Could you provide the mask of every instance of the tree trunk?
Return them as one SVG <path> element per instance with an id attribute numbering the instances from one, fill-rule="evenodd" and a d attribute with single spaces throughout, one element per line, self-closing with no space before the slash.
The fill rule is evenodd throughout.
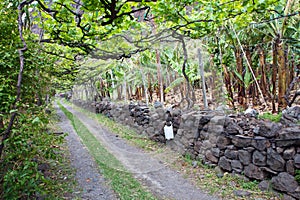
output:
<path id="1" fill-rule="evenodd" d="M 1 115 L 0 118 L 0 130 L 1 132 L 4 127 L 3 117 Z"/>
<path id="2" fill-rule="evenodd" d="M 163 103 L 164 101 L 164 97 L 163 84 L 162 71 L 161 66 L 160 53 L 158 49 L 156 49 L 156 56 L 157 72 L 158 85 L 160 101 Z"/>
<path id="3" fill-rule="evenodd" d="M 245 93 L 244 80 L 243 80 L 238 79 L 238 103 L 244 107 L 245 107 Z M 243 63 L 242 56 L 240 48 L 237 47 L 236 52 L 235 50 L 236 62 L 237 68 L 237 72 L 241 75 L 242 79 L 244 79 L 243 67 Z"/>
<path id="4" fill-rule="evenodd" d="M 169 71 L 169 67 L 167 67 L 166 70 L 166 74 L 165 85 L 168 86 L 171 84 L 171 76 Z"/>
<path id="5" fill-rule="evenodd" d="M 173 92 L 175 98 L 176 96 L 176 95 L 180 94 L 180 99 L 183 99 L 184 98 L 183 91 L 185 90 L 184 83 L 180 83 L 179 86 L 174 87 Z M 177 72 L 175 72 L 174 80 L 177 80 L 175 79 L 179 78 L 179 76 Z"/>
<path id="6" fill-rule="evenodd" d="M 127 96 L 127 86 L 126 73 L 124 73 L 124 78 L 123 85 L 122 89 L 123 87 L 123 94 L 125 103 L 127 103 L 127 99 L 128 101 Z"/>
<path id="7" fill-rule="evenodd" d="M 260 71 L 259 69 L 260 73 L 259 74 L 261 75 L 260 82 L 260 86 L 262 90 L 264 96 L 268 96 L 269 98 L 270 94 L 268 92 L 267 87 L 268 89 L 267 84 L 266 67 L 265 58 L 265 54 L 263 49 L 262 46 L 259 45 L 258 48 L 259 61 L 260 67 Z"/>
<path id="8" fill-rule="evenodd" d="M 89 99 L 89 95 L 87 85 L 84 86 L 85 96 L 85 100 L 88 101 Z"/>
<path id="9" fill-rule="evenodd" d="M 158 87 L 159 93 L 160 102 L 163 103 L 164 101 L 164 95 L 163 82 L 162 71 L 161 66 L 160 53 L 158 49 L 155 50 L 156 56 L 157 72 Z M 155 35 L 157 32 L 156 24 L 154 20 L 154 17 L 151 21 L 153 25 L 154 30 L 153 31 Z"/>
<path id="10" fill-rule="evenodd" d="M 203 96 L 204 108 L 207 109 L 208 107 L 207 99 L 206 94 L 206 89 L 205 80 L 204 71 L 202 59 L 202 56 L 200 48 L 197 49 L 198 55 L 200 72 L 202 83 L 202 90 Z"/>
<path id="11" fill-rule="evenodd" d="M 136 99 L 141 100 L 142 100 L 143 96 L 143 92 L 142 87 L 138 86 L 140 87 L 137 87 L 138 98 Z"/>
<path id="12" fill-rule="evenodd" d="M 289 68 L 290 72 L 289 73 L 290 77 L 289 78 L 290 81 L 289 84 L 293 81 L 295 76 L 294 72 L 295 66 L 294 53 L 292 53 L 291 56 Z"/>
<path id="13" fill-rule="evenodd" d="M 273 61 L 272 68 L 272 113 L 275 113 L 276 111 L 276 107 L 275 103 L 276 97 L 276 84 L 278 68 L 277 61 L 278 60 L 277 57 L 277 43 L 275 40 L 272 46 Z"/>
<path id="14" fill-rule="evenodd" d="M 278 111 L 281 111 L 286 108 L 287 104 L 287 103 L 284 98 L 286 91 L 286 77 L 287 79 L 286 72 L 286 66 L 285 59 L 284 46 L 283 42 L 279 39 L 277 44 L 278 50 L 277 48 L 278 58 Z"/>
<path id="15" fill-rule="evenodd" d="M 113 72 L 111 69 L 109 72 L 111 77 L 111 81 L 112 93 L 111 98 L 114 99 L 115 99 L 115 88 L 114 77 Z"/>
<path id="16" fill-rule="evenodd" d="M 148 75 L 148 80 L 149 86 L 148 84 L 149 97 L 149 101 L 152 102 L 153 102 L 153 90 L 152 81 L 150 73 Z"/>
<path id="17" fill-rule="evenodd" d="M 16 97 L 14 103 L 12 104 L 12 108 L 13 110 L 17 109 L 17 105 L 20 100 L 21 96 L 21 94 L 23 74 L 25 63 L 25 58 L 24 54 L 27 50 L 28 49 L 27 44 L 23 36 L 23 22 L 22 24 L 23 8 L 28 4 L 32 3 L 32 1 L 26 2 L 28 1 L 22 1 L 18 6 L 18 25 L 19 35 L 23 45 L 20 49 L 18 49 L 20 65 L 19 66 L 19 72 L 17 80 L 17 86 Z M 2 137 L 1 139 L 0 150 L 0 159 L 1 159 L 5 141 L 9 138 L 13 127 L 13 125 L 17 115 L 17 112 L 12 112 L 10 116 L 10 119 L 7 127 L 4 132 L 1 133 Z"/>
<path id="18" fill-rule="evenodd" d="M 291 68 L 292 64 L 289 60 L 289 56 L 290 50 L 289 46 L 286 44 L 285 43 L 285 47 L 284 56 L 285 60 L 286 74 L 286 89 L 288 88 L 290 84 L 293 80 L 293 75 L 290 73 L 293 73 L 293 70 Z M 292 57 L 291 55 L 291 59 L 293 59 Z"/>
<path id="19" fill-rule="evenodd" d="M 127 91 L 128 99 L 130 100 L 132 98 L 133 94 L 133 90 L 131 85 L 127 85 Z"/>
<path id="20" fill-rule="evenodd" d="M 289 47 L 286 43 L 285 45 L 285 49 L 284 54 L 285 61 L 286 77 L 286 89 L 288 88 L 290 83 L 291 83 L 293 79 L 291 79 L 291 74 L 289 73 L 291 73 L 289 60 L 288 57 L 289 51 Z"/>
<path id="21" fill-rule="evenodd" d="M 217 77 L 217 73 L 214 67 L 213 66 L 213 55 L 211 59 L 211 64 L 213 72 L 212 71 L 213 76 L 213 80 L 214 88 L 219 88 L 215 91 L 213 91 L 213 95 L 215 99 L 213 100 L 212 98 L 212 101 L 216 101 L 219 105 L 220 102 L 225 102 L 224 95 L 223 86 L 227 84 L 224 84 L 224 80 L 222 76 L 219 77 L 220 82 L 219 80 L 218 82 L 216 78 Z M 221 46 L 219 41 L 218 40 L 219 58 L 219 59 L 221 67 L 223 67 L 223 54 Z M 232 97 L 233 97 L 232 88 L 231 79 L 230 75 L 229 77 L 230 87 Z M 234 105 L 233 98 L 231 99 L 234 109 Z M 220 30 L 218 30 L 218 35 L 220 34 Z M 216 82 L 217 82 L 217 86 L 216 87 Z M 227 73 L 229 76 L 228 72 Z M 228 90 L 227 92 L 229 92 Z"/>
<path id="22" fill-rule="evenodd" d="M 186 48 L 186 44 L 183 36 L 181 34 L 180 38 L 182 42 L 183 52 L 184 61 L 182 67 L 182 72 L 184 77 L 186 81 L 187 86 L 186 97 L 185 97 L 187 101 L 188 105 L 187 104 L 187 109 L 189 109 L 193 107 L 194 103 L 190 97 L 191 89 L 192 89 L 190 83 L 188 75 L 186 73 L 186 66 L 188 58 L 188 53 Z"/>
<path id="23" fill-rule="evenodd" d="M 110 72 L 106 72 L 105 78 L 106 82 L 105 90 L 106 94 L 107 95 L 105 96 L 110 98 L 111 96 L 110 92 L 111 84 L 111 77 L 109 73 Z"/>
<path id="24" fill-rule="evenodd" d="M 146 81 L 145 74 L 144 74 L 142 69 L 140 67 L 140 72 L 142 77 L 143 87 L 144 92 L 145 96 L 146 103 L 147 107 L 149 103 L 148 90 L 148 89 Z"/>
<path id="25" fill-rule="evenodd" d="M 255 82 L 251 83 L 248 83 L 247 88 L 245 88 L 245 103 L 244 108 L 248 107 L 249 105 L 249 100 L 251 96 L 252 98 L 253 104 L 256 105 L 257 103 L 257 89 L 255 83 Z M 252 66 L 251 51 L 249 47 L 246 47 L 245 50 L 246 58 L 248 61 L 250 67 L 252 68 Z M 250 72 L 250 69 L 249 70 Z"/>
<path id="26" fill-rule="evenodd" d="M 214 57 L 214 54 L 211 54 L 210 57 L 210 67 L 212 75 L 211 74 L 210 85 L 211 89 L 210 90 L 210 100 L 213 102 L 218 99 L 219 100 L 220 98 L 219 94 L 216 98 L 215 89 L 216 91 L 216 71 L 214 67 L 213 61 Z M 218 104 L 220 102 L 218 101 L 217 101 Z"/>
<path id="27" fill-rule="evenodd" d="M 105 88 L 106 90 L 106 88 L 103 80 L 101 76 L 99 80 L 100 82 L 100 90 L 101 98 L 105 98 L 106 96 Z"/>
<path id="28" fill-rule="evenodd" d="M 232 89 L 231 78 L 226 66 L 223 63 L 222 65 L 224 74 L 224 78 L 225 84 L 228 94 L 229 101 L 231 102 L 233 109 L 235 109 L 234 100 L 233 93 Z"/>

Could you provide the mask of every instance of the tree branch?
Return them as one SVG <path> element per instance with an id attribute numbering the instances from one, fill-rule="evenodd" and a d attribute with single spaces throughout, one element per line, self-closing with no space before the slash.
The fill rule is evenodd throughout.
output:
<path id="1" fill-rule="evenodd" d="M 292 13 L 285 15 L 281 15 L 277 17 L 271 19 L 265 20 L 259 22 L 251 23 L 249 24 L 261 24 L 266 23 L 277 20 L 278 19 L 289 17 L 295 16 L 298 15 L 300 16 L 300 11 Z"/>
<path id="2" fill-rule="evenodd" d="M 20 99 L 21 93 L 22 79 L 24 67 L 24 63 L 25 59 L 24 57 L 24 53 L 27 49 L 27 45 L 25 40 L 23 36 L 23 25 L 22 20 L 23 8 L 27 5 L 31 4 L 34 0 L 28 0 L 30 1 L 24 0 L 26 1 L 21 2 L 18 7 L 18 26 L 19 36 L 22 42 L 23 46 L 22 48 L 18 49 L 19 57 L 20 61 L 19 74 L 18 74 L 16 98 L 12 106 L 13 111 L 12 112 L 8 126 L 5 131 L 1 134 L 3 136 L 1 141 L 0 148 L 0 158 L 1 158 L 4 146 L 4 141 L 9 138 L 17 113 L 16 108 L 17 110 L 17 104 Z"/>
<path id="3" fill-rule="evenodd" d="M 184 36 L 174 31 L 173 33 L 173 37 L 176 38 L 177 38 L 181 41 L 183 50 L 184 61 L 182 65 L 182 72 L 187 84 L 186 99 L 188 103 L 188 105 L 187 109 L 190 109 L 193 105 L 194 103 L 190 97 L 191 87 L 190 83 L 189 78 L 186 73 L 186 66 L 188 58 L 188 54 L 185 41 L 184 38 Z"/>

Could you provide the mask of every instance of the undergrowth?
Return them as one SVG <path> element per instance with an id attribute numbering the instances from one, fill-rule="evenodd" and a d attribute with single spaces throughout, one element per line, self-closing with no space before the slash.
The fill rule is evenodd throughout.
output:
<path id="1" fill-rule="evenodd" d="M 62 180 L 69 171 L 62 163 L 66 162 L 65 158 L 62 156 L 61 147 L 64 138 L 64 134 L 59 136 L 49 133 L 48 128 L 49 120 L 50 116 L 44 112 L 45 109 L 41 107 L 32 107 L 18 114 L 18 121 L 13 128 L 10 136 L 5 142 L 5 146 L 0 165 L 1 190 L 0 199 L 7 199 L 11 200 L 16 199 L 36 199 L 40 198 L 47 199 L 62 199 L 64 195 L 69 195 L 69 183 L 66 183 Z"/>
<path id="2" fill-rule="evenodd" d="M 259 115 L 259 119 L 265 119 L 275 122 L 280 122 L 281 116 L 282 118 L 282 113 L 276 114 L 268 113 L 264 113 L 261 115 Z"/>
<path id="3" fill-rule="evenodd" d="M 295 170 L 295 179 L 298 183 L 299 185 L 300 183 L 300 170 Z"/>

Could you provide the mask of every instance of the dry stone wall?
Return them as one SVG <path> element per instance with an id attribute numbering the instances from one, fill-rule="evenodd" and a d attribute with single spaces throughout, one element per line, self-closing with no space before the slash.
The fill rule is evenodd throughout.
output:
<path id="1" fill-rule="evenodd" d="M 160 104 L 156 104 L 155 108 L 149 108 L 144 105 L 140 105 L 132 103 L 128 105 L 115 104 L 108 101 L 96 102 L 98 103 L 74 101 L 75 104 L 98 113 L 102 113 L 118 122 L 136 129 L 138 133 L 142 134 L 158 142 L 162 142 L 169 146 L 174 150 L 182 154 L 189 154 L 193 159 L 198 159 L 211 166 L 217 166 L 224 171 L 234 173 L 243 174 L 248 178 L 262 181 L 261 185 L 265 184 L 265 180 L 269 180 L 274 189 L 287 194 L 292 198 L 300 199 L 300 186 L 295 180 L 295 174 L 296 170 L 300 170 L 300 127 L 295 122 L 300 121 L 300 111 L 299 107 L 292 108 L 284 113 L 282 123 L 276 123 L 259 120 L 254 117 L 240 114 L 233 115 L 227 114 L 223 111 L 199 111 L 183 112 L 175 109 L 164 109 Z M 175 136 L 173 140 L 166 141 L 163 128 L 166 124 L 170 125 L 172 124 Z"/>

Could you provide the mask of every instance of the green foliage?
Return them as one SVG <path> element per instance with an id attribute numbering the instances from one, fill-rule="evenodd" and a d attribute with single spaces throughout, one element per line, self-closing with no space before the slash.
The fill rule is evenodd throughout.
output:
<path id="1" fill-rule="evenodd" d="M 295 170 L 295 179 L 298 183 L 299 185 L 300 183 L 300 170 Z"/>
<path id="2" fill-rule="evenodd" d="M 193 160 L 190 154 L 188 153 L 187 152 L 184 156 L 185 163 L 186 162 L 190 164 L 192 164 Z"/>
<path id="3" fill-rule="evenodd" d="M 268 113 L 264 113 L 258 117 L 260 118 L 258 119 L 265 119 L 275 122 L 280 122 L 281 116 L 282 118 L 282 113 L 277 114 L 273 114 L 266 112 Z"/>
<path id="4" fill-rule="evenodd" d="M 55 191 L 59 189 L 56 182 L 49 177 L 47 177 L 37 168 L 42 164 L 48 163 L 51 160 L 60 160 L 61 158 L 59 154 L 57 154 L 58 149 L 56 147 L 61 144 L 63 140 L 63 136 L 56 136 L 52 134 L 48 134 L 45 130 L 48 123 L 47 115 L 42 111 L 43 107 L 38 107 L 34 108 L 31 108 L 19 116 L 18 121 L 19 123 L 13 128 L 11 137 L 5 141 L 5 149 L 2 161 L 1 162 L 1 169 L 2 185 L 3 191 L 1 191 L 1 199 L 30 199 L 38 196 L 45 195 L 50 198 L 56 198 L 57 193 Z"/>
<path id="5" fill-rule="evenodd" d="M 19 45 L 19 42 L 17 28 L 17 23 L 16 25 L 14 19 L 17 15 L 17 12 L 10 9 L 5 8 L 5 4 L 1 1 L 0 6 L 1 13 L 0 18 L 0 30 L 4 30 L 0 34 L 1 41 L 0 44 L 0 83 L 1 81 L 0 88 L 0 113 L 6 113 L 10 111 L 10 106 L 14 101 L 15 97 L 14 96 L 14 90 L 16 83 L 16 79 L 18 71 L 15 70 L 15 66 L 18 66 L 19 61 L 18 56 L 16 49 Z"/>
<path id="6" fill-rule="evenodd" d="M 253 180 L 255 181 L 242 181 L 242 185 L 241 183 L 242 188 L 247 190 L 251 190 L 253 191 L 257 189 L 258 185 L 259 184 L 257 180 Z"/>
<path id="7" fill-rule="evenodd" d="M 171 83 L 170 84 L 165 90 L 166 93 L 171 91 L 173 89 L 178 86 L 184 82 L 184 77 L 179 77 L 181 78 L 178 78 Z"/>
<path id="8" fill-rule="evenodd" d="M 22 78 L 21 97 L 16 105 L 16 109 L 11 110 L 16 98 L 20 61 L 18 50 L 23 46 L 20 40 L 17 21 L 18 15 L 16 7 L 18 3 L 17 1 L 0 1 L 0 14 L 0 36 L 1 40 L 0 45 L 0 127 L 0 138 L 4 145 L 4 149 L 1 156 L 0 171 L 1 188 L 0 195 L 0 199 L 31 199 L 41 197 L 45 195 L 51 199 L 56 199 L 60 194 L 55 191 L 61 191 L 61 184 L 58 184 L 56 180 L 45 176 L 42 171 L 38 170 L 40 165 L 52 162 L 54 164 L 61 159 L 57 149 L 58 145 L 62 143 L 63 138 L 48 134 L 46 131 L 49 116 L 44 113 L 45 106 L 42 106 L 46 95 L 50 95 L 52 91 L 50 81 L 52 77 L 51 71 L 57 60 L 54 56 L 48 55 L 42 51 L 41 46 L 36 42 L 37 36 L 30 33 L 27 28 L 29 17 L 27 7 L 24 13 L 24 29 L 23 35 L 27 42 L 28 49 L 24 54 L 25 64 Z M 4 131 L 7 127 L 10 121 L 10 115 L 14 112 L 18 113 L 10 134 L 6 140 L 2 141 Z"/>

